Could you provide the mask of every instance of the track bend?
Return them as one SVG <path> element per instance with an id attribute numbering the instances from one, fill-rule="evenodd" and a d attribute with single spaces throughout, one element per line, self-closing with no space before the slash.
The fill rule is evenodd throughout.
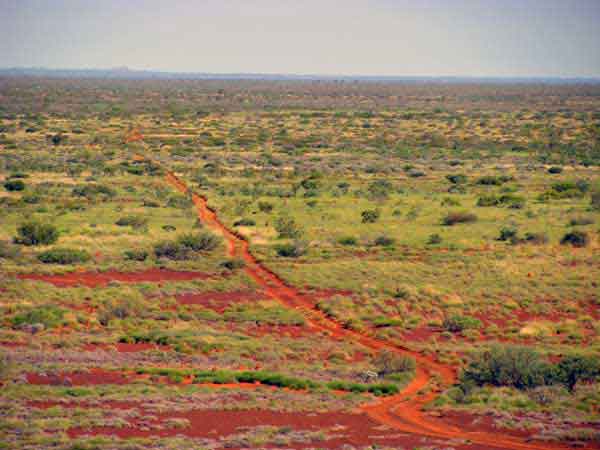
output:
<path id="1" fill-rule="evenodd" d="M 388 350 L 398 354 L 411 356 L 416 359 L 417 365 L 415 377 L 401 393 L 360 407 L 367 415 L 382 424 L 404 432 L 437 438 L 464 440 L 490 448 L 524 450 L 546 450 L 552 448 L 567 448 L 548 444 L 536 444 L 520 439 L 487 432 L 468 432 L 425 416 L 421 410 L 424 405 L 435 398 L 442 388 L 448 387 L 456 381 L 456 371 L 452 368 L 437 362 L 434 359 L 404 347 L 387 343 L 362 333 L 346 329 L 319 310 L 296 289 L 288 284 L 258 261 L 251 253 L 246 239 L 226 227 L 219 219 L 215 211 L 208 206 L 206 198 L 194 193 L 172 172 L 167 172 L 167 181 L 180 192 L 189 195 L 196 207 L 200 220 L 207 226 L 224 237 L 227 247 L 227 252 L 230 257 L 237 257 L 244 260 L 246 273 L 262 288 L 268 296 L 298 310 L 302 311 L 308 320 L 308 326 L 338 339 L 348 338 L 368 348 L 376 350 Z"/>

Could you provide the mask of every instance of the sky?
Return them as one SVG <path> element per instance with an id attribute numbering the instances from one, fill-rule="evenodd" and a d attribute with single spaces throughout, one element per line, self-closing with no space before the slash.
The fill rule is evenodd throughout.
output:
<path id="1" fill-rule="evenodd" d="M 123 67 L 178 72 L 409 76 L 600 77 L 600 0 L 253 0 L 0 0 L 0 67 L 93 68 Z"/>

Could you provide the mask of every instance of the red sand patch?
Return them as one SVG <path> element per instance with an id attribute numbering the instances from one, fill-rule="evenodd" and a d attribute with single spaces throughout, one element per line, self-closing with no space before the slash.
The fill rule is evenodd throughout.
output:
<path id="1" fill-rule="evenodd" d="M 129 376 L 121 372 L 98 369 L 92 369 L 87 372 L 54 373 L 50 374 L 29 373 L 25 375 L 28 383 L 34 385 L 49 385 L 72 386 L 101 385 L 106 384 L 115 384 L 122 385 L 130 383 L 136 379 L 135 375 Z"/>
<path id="2" fill-rule="evenodd" d="M 404 446 L 411 448 L 426 445 L 432 445 L 435 441 L 415 435 L 409 435 L 383 428 L 364 414 L 340 413 L 336 412 L 326 413 L 298 413 L 261 410 L 257 411 L 243 411 L 194 410 L 185 412 L 151 413 L 156 418 L 142 422 L 134 418 L 130 419 L 130 426 L 121 428 L 113 427 L 98 427 L 89 429 L 75 428 L 68 430 L 69 436 L 73 438 L 88 435 L 110 435 L 122 438 L 169 437 L 180 435 L 192 438 L 209 438 L 216 439 L 240 433 L 246 428 L 263 426 L 290 427 L 295 430 L 324 431 L 332 438 L 310 442 L 298 442 L 286 444 L 285 448 L 300 448 L 313 447 L 334 449 L 349 445 L 362 446 L 372 444 L 392 446 Z M 189 426 L 178 428 L 168 428 L 167 420 L 176 418 L 189 420 Z"/>
<path id="3" fill-rule="evenodd" d="M 0 347 L 10 348 L 14 348 L 27 346 L 27 343 L 23 342 L 0 342 Z"/>
<path id="4" fill-rule="evenodd" d="M 81 285 L 92 287 L 103 286 L 115 281 L 126 283 L 155 282 L 178 281 L 188 281 L 198 279 L 205 279 L 210 277 L 210 275 L 202 272 L 178 271 L 167 269 L 154 268 L 136 272 L 121 272 L 117 271 L 95 272 L 77 272 L 53 275 L 31 274 L 20 274 L 16 276 L 20 279 L 24 279 L 47 282 L 59 287 L 67 287 Z"/>
<path id="5" fill-rule="evenodd" d="M 176 298 L 179 304 L 190 305 L 200 305 L 206 308 L 222 313 L 231 305 L 239 303 L 247 303 L 265 298 L 259 292 L 247 291 L 222 292 L 216 291 L 217 292 L 196 293 L 192 293 L 177 295 Z"/>

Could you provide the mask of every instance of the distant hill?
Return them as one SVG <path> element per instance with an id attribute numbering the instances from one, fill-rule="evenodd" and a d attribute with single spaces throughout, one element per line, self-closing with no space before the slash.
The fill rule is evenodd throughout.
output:
<path id="1" fill-rule="evenodd" d="M 213 73 L 191 72 L 170 72 L 128 69 L 127 66 L 107 69 L 59 69 L 37 68 L 0 68 L 0 77 L 30 77 L 53 78 L 82 78 L 147 80 L 147 79 L 170 80 L 201 80 L 205 79 L 236 80 L 308 81 L 348 81 L 381 82 L 428 83 L 532 83 L 561 84 L 577 84 L 586 83 L 600 84 L 600 77 L 588 78 L 526 77 L 471 77 L 385 76 L 316 75 L 306 74 L 271 74 L 249 73 Z"/>

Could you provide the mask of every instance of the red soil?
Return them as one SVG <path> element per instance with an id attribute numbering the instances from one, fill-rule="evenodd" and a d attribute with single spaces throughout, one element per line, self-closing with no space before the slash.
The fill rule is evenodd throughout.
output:
<path id="1" fill-rule="evenodd" d="M 98 427 L 90 429 L 74 428 L 68 430 L 69 437 L 75 438 L 86 435 L 110 435 L 124 438 L 141 437 L 169 437 L 180 435 L 192 438 L 208 438 L 217 439 L 243 432 L 245 429 L 263 426 L 290 427 L 295 430 L 316 431 L 330 430 L 326 434 L 332 438 L 310 442 L 294 442 L 284 447 L 297 449 L 313 447 L 332 449 L 342 448 L 344 445 L 363 446 L 375 444 L 398 447 L 403 446 L 411 448 L 427 444 L 431 445 L 435 441 L 415 435 L 400 435 L 393 430 L 381 429 L 376 422 L 362 414 L 332 412 L 328 413 L 303 413 L 268 411 L 193 410 L 178 412 L 156 413 L 148 411 L 155 418 L 142 422 L 136 419 L 130 419 L 130 426 L 121 428 L 113 427 Z M 189 426 L 178 428 L 169 428 L 165 422 L 175 418 L 188 419 Z"/>
<path id="2" fill-rule="evenodd" d="M 107 384 L 113 384 L 122 385 L 131 383 L 136 377 L 136 375 L 129 376 L 122 372 L 114 371 L 109 371 L 101 369 L 92 369 L 86 372 L 74 372 L 64 373 L 66 372 L 48 374 L 30 373 L 26 374 L 27 383 L 35 385 L 51 385 L 74 386 L 100 385 Z"/>
<path id="3" fill-rule="evenodd" d="M 126 283 L 156 282 L 173 281 L 186 281 L 210 278 L 209 274 L 199 272 L 179 271 L 157 268 L 152 268 L 143 271 L 135 272 L 120 272 L 113 270 L 102 272 L 76 272 L 52 275 L 34 274 L 20 274 L 16 276 L 20 279 L 24 279 L 47 282 L 59 287 L 68 287 L 80 285 L 91 287 L 105 286 L 111 282 L 116 281 Z"/>
<path id="4" fill-rule="evenodd" d="M 259 300 L 264 297 L 258 292 L 246 291 L 220 292 L 195 293 L 190 293 L 178 295 L 176 297 L 177 302 L 186 305 L 200 305 L 206 308 L 222 313 L 230 306 L 233 304 L 242 303 L 247 303 Z"/>

